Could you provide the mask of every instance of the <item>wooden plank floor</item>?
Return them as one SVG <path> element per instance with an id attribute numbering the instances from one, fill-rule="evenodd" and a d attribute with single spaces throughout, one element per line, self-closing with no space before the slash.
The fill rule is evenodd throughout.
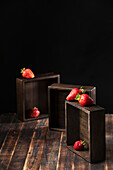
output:
<path id="1" fill-rule="evenodd" d="M 4 115 L 0 115 L 0 170 L 8 169 L 11 170 L 75 170 L 89 170 L 87 169 L 96 170 L 112 170 L 113 168 L 113 115 L 107 114 L 106 117 L 106 161 L 101 163 L 95 164 L 91 164 L 87 162 L 80 157 L 69 151 L 66 146 L 66 140 L 65 133 L 61 132 L 49 131 L 48 126 L 48 119 L 38 120 L 27 122 L 21 122 L 17 120 L 16 115 L 17 114 L 6 114 Z"/>

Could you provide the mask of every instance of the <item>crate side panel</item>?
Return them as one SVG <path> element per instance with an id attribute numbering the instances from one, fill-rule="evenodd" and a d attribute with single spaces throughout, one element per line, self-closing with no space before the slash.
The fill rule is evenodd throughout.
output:
<path id="1" fill-rule="evenodd" d="M 89 143 L 88 130 L 88 114 L 80 110 L 80 140 L 84 140 L 86 144 L 88 150 L 89 146 L 88 147 Z"/>
<path id="2" fill-rule="evenodd" d="M 66 125 L 67 125 L 66 130 L 67 141 L 67 145 L 74 145 L 74 142 L 80 139 L 80 115 L 79 117 L 80 113 L 79 109 L 76 108 L 68 104 L 67 103 L 66 112 L 67 112 L 66 115 L 67 113 L 66 118 L 67 119 L 66 122 L 67 120 Z"/>
<path id="3" fill-rule="evenodd" d="M 24 105 L 23 90 L 23 82 L 17 78 L 16 81 L 16 98 L 17 112 L 17 116 L 19 120 L 24 121 L 25 116 L 24 115 L 25 109 Z"/>
<path id="4" fill-rule="evenodd" d="M 51 89 L 50 92 L 50 115 L 51 121 L 50 119 L 51 123 L 50 128 L 57 128 L 64 129 L 65 127 L 65 102 L 66 96 L 67 96 L 69 92 L 64 90 L 59 90 Z"/>
<path id="5" fill-rule="evenodd" d="M 106 151 L 105 142 L 105 115 L 104 110 L 100 111 L 100 110 L 95 112 L 91 112 L 90 117 L 90 143 L 91 147 L 90 145 L 91 153 L 90 153 L 91 155 L 91 162 L 99 162 L 105 160 L 105 149 Z"/>

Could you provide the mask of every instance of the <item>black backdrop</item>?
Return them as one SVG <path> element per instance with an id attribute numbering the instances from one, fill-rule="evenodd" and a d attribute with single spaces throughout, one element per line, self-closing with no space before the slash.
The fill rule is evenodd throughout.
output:
<path id="1" fill-rule="evenodd" d="M 97 87 L 97 104 L 103 107 L 105 107 L 106 111 L 112 113 L 113 111 L 112 97 L 113 93 L 112 89 L 113 85 L 112 77 L 113 61 L 112 63 L 113 49 L 113 2 L 109 0 L 105 2 L 100 0 L 82 1 L 74 0 L 76 1 L 54 1 L 50 0 L 49 2 L 45 0 L 40 1 L 38 0 L 15 0 L 7 1 L 0 2 L 0 26 L 1 30 L 0 35 L 0 57 L 1 93 L 1 99 L 2 103 L 0 105 L 1 109 L 1 113 L 12 112 L 16 112 L 16 89 L 15 84 L 16 77 L 20 76 L 20 69 L 24 67 L 28 67 L 32 69 L 35 74 L 47 72 L 56 72 L 61 74 L 61 82 L 70 84 L 93 85 Z"/>

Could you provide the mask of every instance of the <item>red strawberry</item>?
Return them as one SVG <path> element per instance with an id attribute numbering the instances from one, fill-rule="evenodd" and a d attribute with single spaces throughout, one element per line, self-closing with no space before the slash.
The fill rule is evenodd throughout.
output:
<path id="1" fill-rule="evenodd" d="M 85 145 L 86 145 L 84 141 L 76 141 L 74 144 L 73 148 L 76 150 L 83 150 Z"/>
<path id="2" fill-rule="evenodd" d="M 66 100 L 75 100 L 75 98 L 78 93 L 82 94 L 81 90 L 77 88 L 73 88 L 69 94 L 66 98 Z"/>
<path id="3" fill-rule="evenodd" d="M 22 76 L 25 78 L 34 78 L 35 76 L 33 72 L 32 73 L 31 69 L 27 68 L 28 69 L 22 68 L 24 69 L 21 69 Z"/>
<path id="4" fill-rule="evenodd" d="M 35 107 L 33 108 L 29 111 L 29 115 L 31 118 L 35 118 L 39 116 L 40 115 L 40 111 Z"/>
<path id="5" fill-rule="evenodd" d="M 79 101 L 79 103 L 83 106 L 92 105 L 94 102 L 92 98 L 86 94 L 81 94 L 81 95 L 78 93 L 75 99 Z"/>

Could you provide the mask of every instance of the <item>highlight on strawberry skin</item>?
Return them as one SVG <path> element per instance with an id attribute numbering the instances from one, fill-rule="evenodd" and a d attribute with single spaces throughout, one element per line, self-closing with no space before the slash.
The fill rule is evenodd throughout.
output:
<path id="1" fill-rule="evenodd" d="M 81 94 L 85 93 L 84 89 L 81 87 L 80 89 L 76 88 L 73 88 L 69 94 L 66 98 L 66 100 L 69 100 L 67 101 L 71 100 L 75 100 L 76 96 L 78 93 Z"/>
<path id="2" fill-rule="evenodd" d="M 28 78 L 34 78 L 35 76 L 31 69 L 27 68 L 28 69 L 23 68 L 23 70 L 22 68 L 20 73 L 22 73 L 22 77 L 30 79 Z"/>

